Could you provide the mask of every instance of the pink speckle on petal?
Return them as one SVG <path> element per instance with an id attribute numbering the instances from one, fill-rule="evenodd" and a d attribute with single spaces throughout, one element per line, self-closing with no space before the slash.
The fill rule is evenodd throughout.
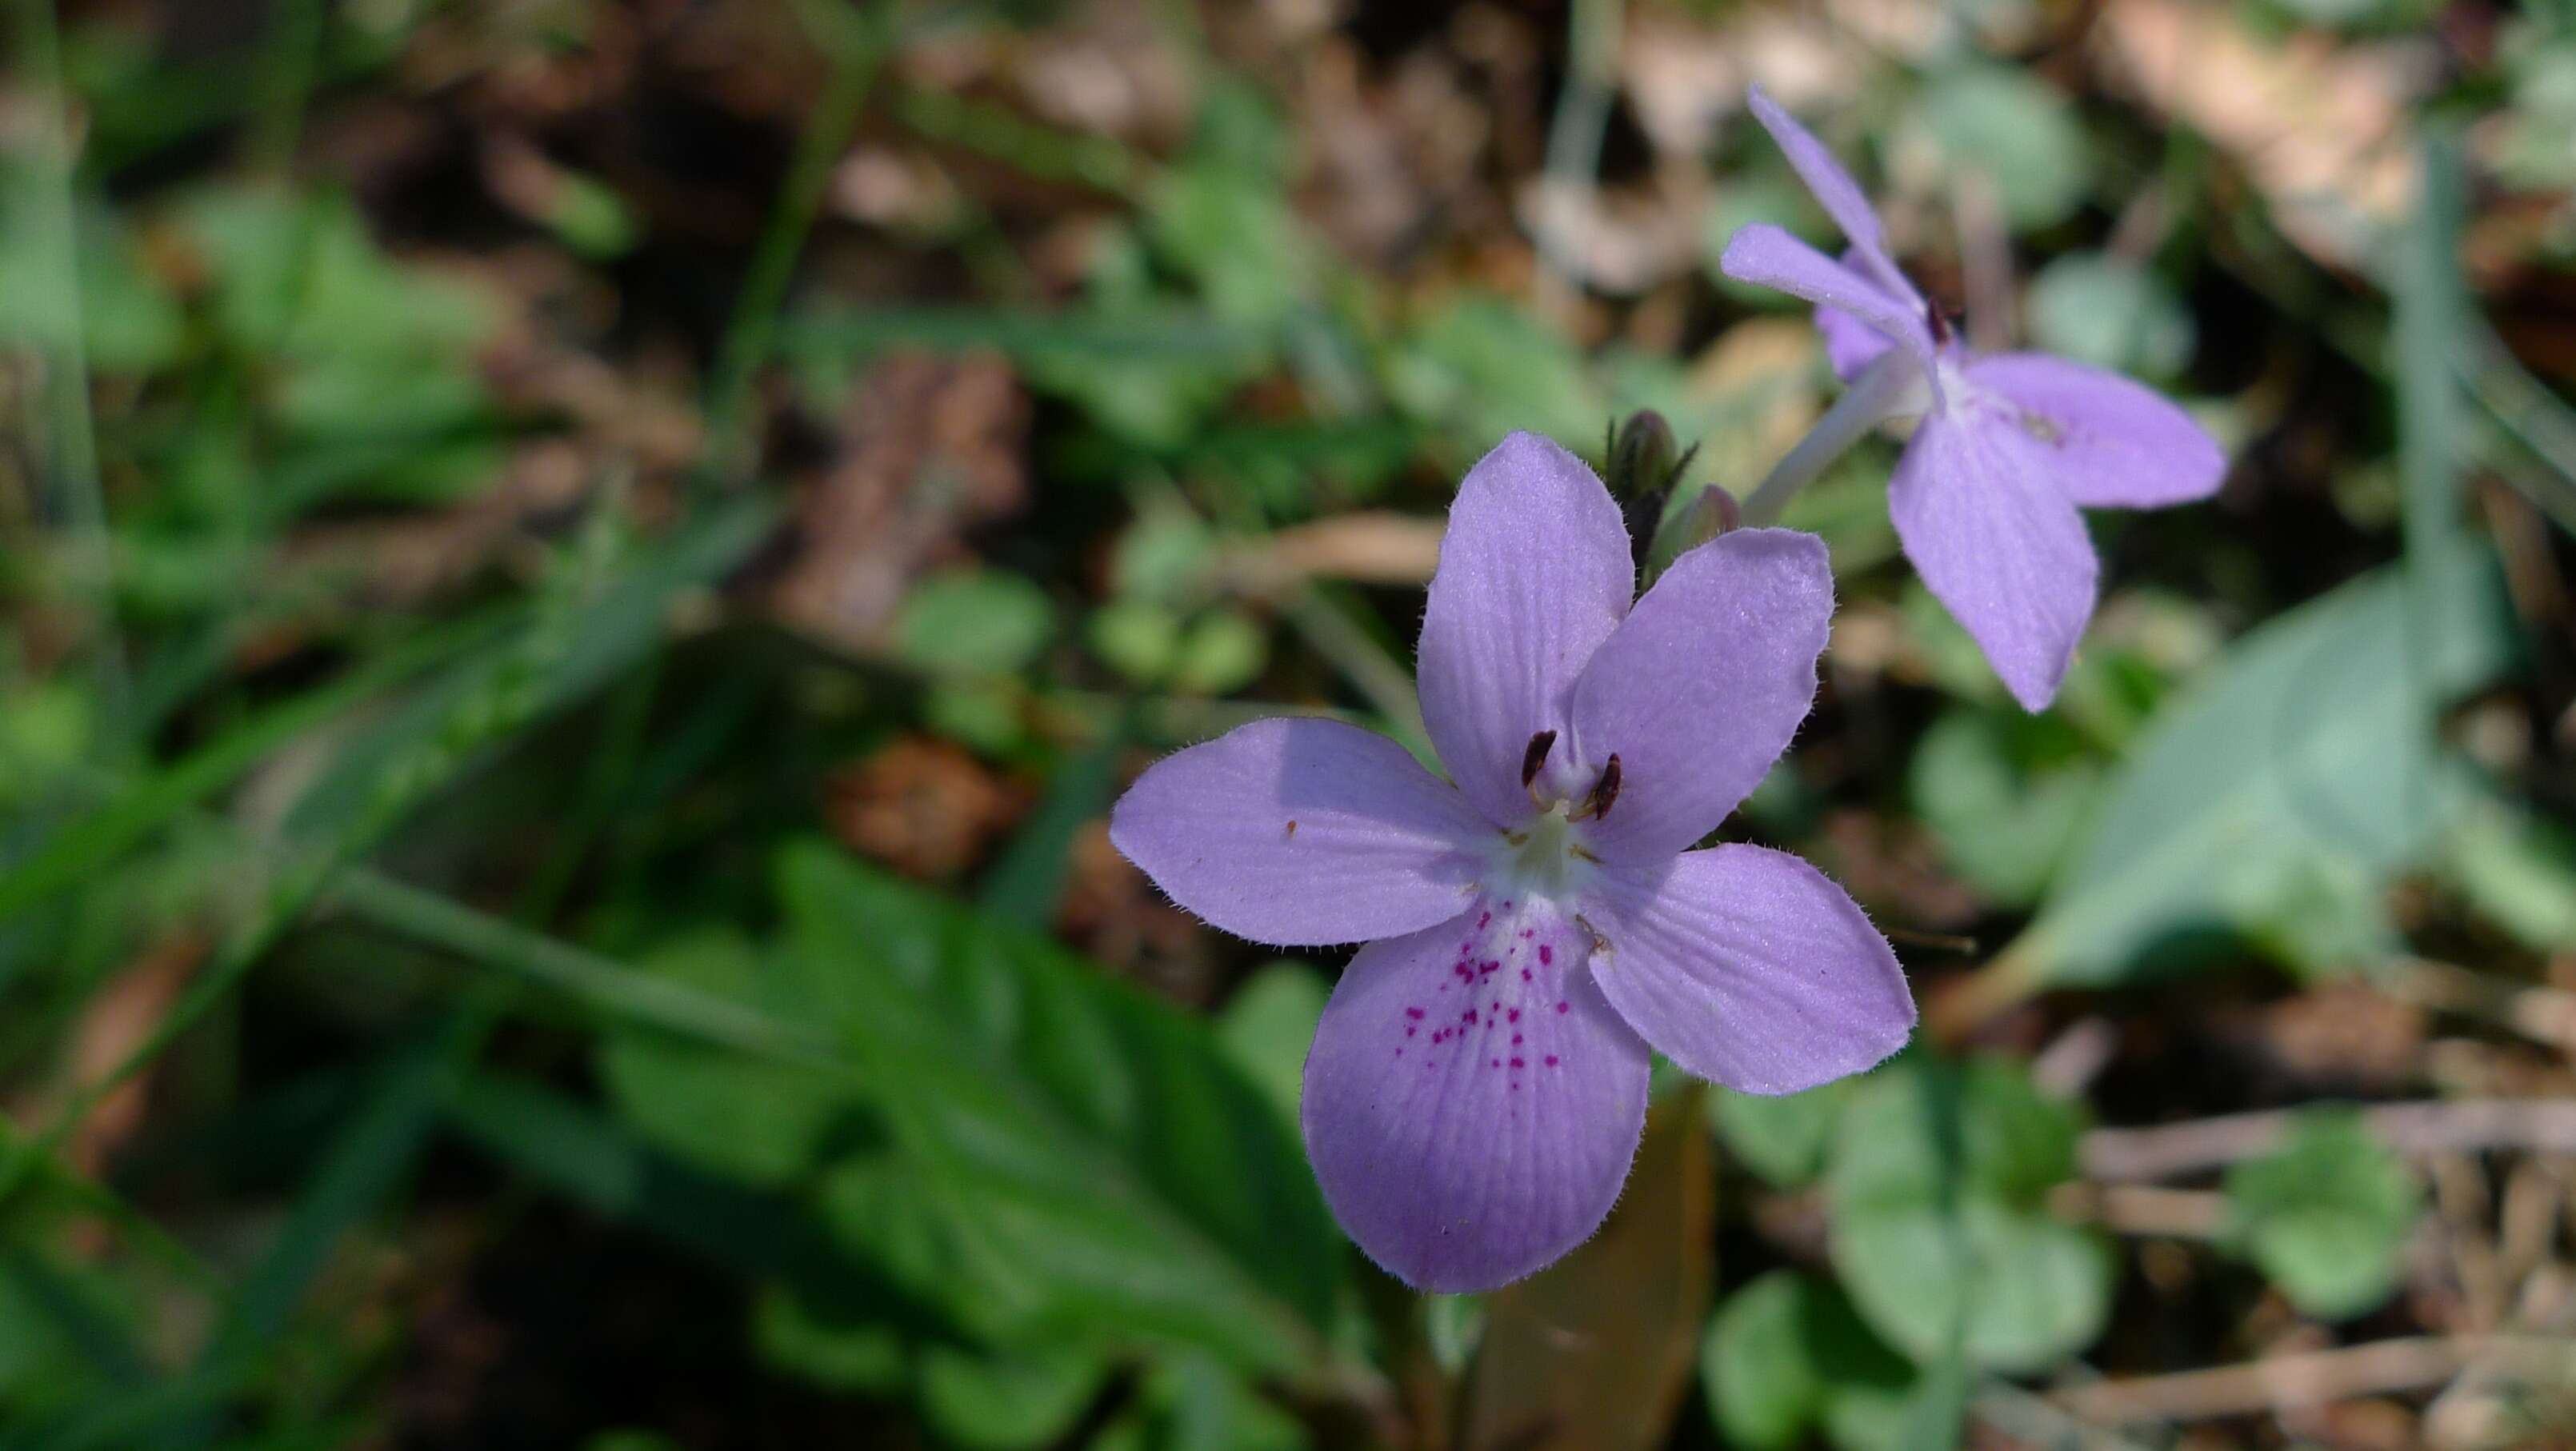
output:
<path id="1" fill-rule="evenodd" d="M 1569 1011 L 1569 1002 L 1565 1000 L 1559 1000 L 1555 1005 L 1555 1011 L 1561 1015 Z"/>
<path id="2" fill-rule="evenodd" d="M 1541 944 L 1538 949 L 1539 961 L 1543 966 L 1552 964 L 1553 956 L 1553 949 L 1551 944 Z"/>
<path id="3" fill-rule="evenodd" d="M 1512 1067 L 1516 1069 L 1525 1067 L 1525 1063 L 1523 1059 L 1518 1057 L 1513 1057 L 1510 1061 Z"/>
<path id="4" fill-rule="evenodd" d="M 1521 1019 L 1521 1010 L 1517 1008 L 1513 1008 L 1508 1011 L 1508 1021 L 1516 1023 Z"/>
<path id="5" fill-rule="evenodd" d="M 1420 1020 L 1425 1016 L 1425 1010 L 1417 1005 L 1406 1009 L 1406 1016 L 1411 1019 Z"/>
<path id="6" fill-rule="evenodd" d="M 1543 1061 L 1547 1067 L 1556 1067 L 1559 1063 L 1559 1059 L 1557 1055 L 1550 1054 L 1546 1056 Z"/>

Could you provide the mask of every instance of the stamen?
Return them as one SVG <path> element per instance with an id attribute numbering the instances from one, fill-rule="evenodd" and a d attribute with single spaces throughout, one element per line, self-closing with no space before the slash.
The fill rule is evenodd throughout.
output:
<path id="1" fill-rule="evenodd" d="M 1927 300 L 1925 304 L 1926 319 L 1937 347 L 1945 347 L 1951 342 L 1952 329 L 1948 318 L 1937 302 Z"/>
<path id="2" fill-rule="evenodd" d="M 1544 765 L 1558 733 L 1553 729 L 1537 732 L 1531 737 L 1526 747 L 1521 767 L 1521 781 L 1525 788 L 1529 788 Z"/>
<path id="3" fill-rule="evenodd" d="M 1609 757 L 1596 783 L 1580 808 L 1570 816 L 1568 820 L 1596 819 L 1605 816 L 1619 794 L 1622 779 L 1620 758 L 1614 753 Z"/>

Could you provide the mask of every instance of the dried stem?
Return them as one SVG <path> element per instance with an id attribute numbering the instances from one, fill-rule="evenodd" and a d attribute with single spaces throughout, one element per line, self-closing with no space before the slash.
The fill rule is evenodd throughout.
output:
<path id="1" fill-rule="evenodd" d="M 2361 1111 L 2368 1128 L 2403 1154 L 2416 1155 L 2508 1148 L 2576 1154 L 2576 1100 L 2488 1099 L 2430 1101 L 2379 1105 Z M 2081 1141 L 2081 1160 L 2086 1176 L 2098 1181 L 2154 1180 L 2210 1171 L 2272 1150 L 2288 1136 L 2300 1118 L 2301 1110 L 2270 1110 L 2222 1116 L 2151 1128 L 2092 1130 Z"/>

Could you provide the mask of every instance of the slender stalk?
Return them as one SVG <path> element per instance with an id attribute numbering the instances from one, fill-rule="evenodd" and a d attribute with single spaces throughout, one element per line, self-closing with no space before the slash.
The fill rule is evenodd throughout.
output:
<path id="1" fill-rule="evenodd" d="M 52 296 L 43 325 L 24 340 L 40 357 L 42 386 L 28 393 L 27 436 L 43 440 L 46 511 L 62 529 L 73 590 L 90 612 L 97 633 L 92 645 L 95 681 L 107 720 L 123 722 L 129 693 L 113 584 L 112 555 L 89 401 L 74 181 L 75 164 L 65 123 L 70 98 L 62 80 L 57 29 L 51 0 L 18 0 L 14 28 L 25 81 L 36 99 L 29 174 L 17 199 L 34 221 L 37 285 Z"/>
<path id="2" fill-rule="evenodd" d="M 1749 527 L 1762 527 L 1776 522 L 1792 497 L 1868 431 L 1891 416 L 1895 406 L 1920 375 L 1918 365 L 1903 349 L 1891 348 L 1858 376 L 1803 439 L 1778 461 L 1742 505 L 1742 522 Z"/>
<path id="3" fill-rule="evenodd" d="M 771 354 L 780 308 L 836 164 L 848 142 L 886 48 L 888 23 L 871 7 L 847 22 L 809 13 L 810 27 L 832 57 L 829 79 L 804 128 L 786 180 L 760 238 L 727 327 L 710 393 L 707 479 L 727 480 L 746 464 L 748 399 L 753 375 Z"/>

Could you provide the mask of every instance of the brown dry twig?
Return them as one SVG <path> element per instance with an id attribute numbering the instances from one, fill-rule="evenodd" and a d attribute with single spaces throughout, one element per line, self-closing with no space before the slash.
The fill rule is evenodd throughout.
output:
<path id="1" fill-rule="evenodd" d="M 2360 1111 L 2369 1129 L 2402 1153 L 2413 1156 L 2504 1148 L 2576 1154 L 2576 1100 L 2482 1098 L 2382 1104 Z M 2085 1176 L 2098 1181 L 2154 1180 L 2213 1170 L 2270 1151 L 2288 1136 L 2303 1110 L 2269 1110 L 2221 1116 L 2149 1128 L 2107 1128 L 2088 1131 L 2079 1147 Z"/>
<path id="2" fill-rule="evenodd" d="M 2181 1422 L 2329 1404 L 2361 1396 L 2420 1389 L 2445 1383 L 2472 1365 L 2493 1365 L 2535 1380 L 2562 1380 L 2576 1372 L 2576 1348 L 2566 1340 L 2539 1336 L 2431 1336 L 2393 1339 L 2334 1349 L 2272 1356 L 2238 1365 L 2112 1381 L 2057 1391 L 2049 1398 L 2062 1409 L 2085 1421 L 2115 1424 L 2148 1421 Z"/>

